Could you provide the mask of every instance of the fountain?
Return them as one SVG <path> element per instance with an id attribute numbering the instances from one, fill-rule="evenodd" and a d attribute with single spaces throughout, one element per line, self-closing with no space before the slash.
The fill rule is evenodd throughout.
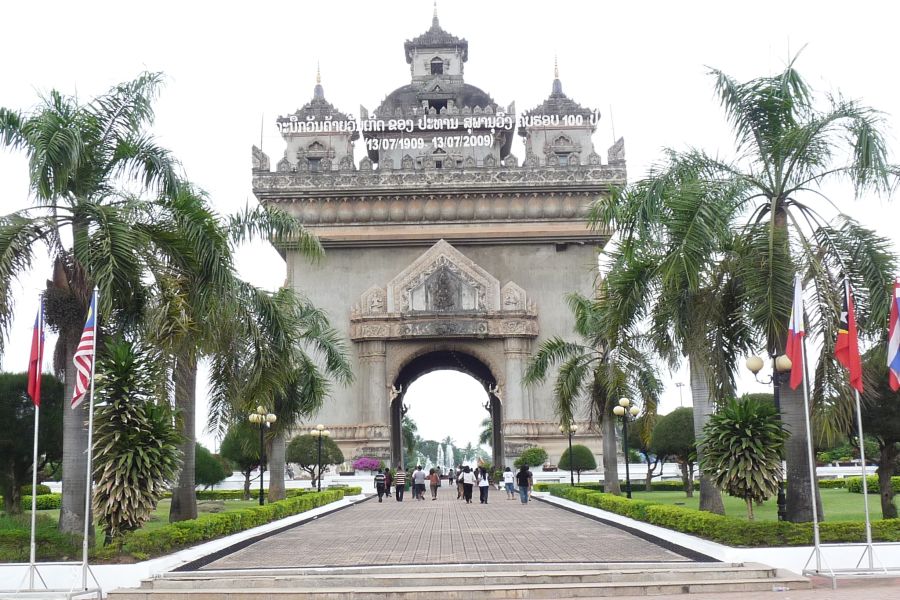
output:
<path id="1" fill-rule="evenodd" d="M 446 468 L 443 449 L 439 443 L 437 446 L 436 462 L 436 466 L 440 471 L 442 475 Z"/>

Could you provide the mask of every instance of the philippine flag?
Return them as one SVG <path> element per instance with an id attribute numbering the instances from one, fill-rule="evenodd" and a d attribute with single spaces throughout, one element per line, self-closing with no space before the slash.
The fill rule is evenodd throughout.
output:
<path id="1" fill-rule="evenodd" d="M 895 282 L 890 309 L 887 361 L 889 369 L 889 381 L 891 389 L 894 391 L 900 390 L 900 280 Z"/>

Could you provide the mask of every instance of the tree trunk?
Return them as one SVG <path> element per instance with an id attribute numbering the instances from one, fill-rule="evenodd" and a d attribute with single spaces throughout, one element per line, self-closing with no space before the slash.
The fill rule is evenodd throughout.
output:
<path id="1" fill-rule="evenodd" d="M 243 500 L 247 501 L 251 499 L 251 494 L 250 490 L 251 484 L 251 478 L 252 470 L 248 470 L 242 473 L 245 478 L 243 492 Z"/>
<path id="2" fill-rule="evenodd" d="M 813 476 L 809 468 L 809 450 L 806 432 L 802 386 L 792 391 L 788 385 L 782 385 L 780 391 L 780 404 L 783 423 L 789 434 L 785 449 L 787 466 L 786 479 L 786 520 L 792 522 L 808 522 L 813 521 L 811 483 Z M 819 520 L 824 520 L 818 487 L 816 484 L 815 497 Z"/>
<path id="3" fill-rule="evenodd" d="M 693 498 L 693 483 L 691 480 L 687 462 L 680 462 L 679 465 L 681 472 L 684 490 L 687 498 Z"/>
<path id="4" fill-rule="evenodd" d="M 69 408 L 69 402 L 74 394 L 76 373 L 73 360 L 74 352 L 82 331 L 66 331 L 61 333 L 57 343 L 65 344 L 64 350 L 63 439 L 62 491 L 59 527 L 60 532 L 82 536 L 84 529 L 84 510 L 86 489 L 87 451 L 87 425 L 89 413 L 89 390 L 79 406 L 74 409 Z M 93 537 L 93 527 L 89 531 L 89 537 Z"/>
<path id="5" fill-rule="evenodd" d="M 8 515 L 17 514 L 21 514 L 22 510 L 21 495 L 21 484 L 18 478 L 13 458 L 10 455 L 5 462 L 4 469 L 4 476 L 0 477 L 1 484 L 0 488 L 4 501 L 4 510 Z M 32 489 L 32 494 L 36 491 Z"/>
<path id="6" fill-rule="evenodd" d="M 610 414 L 603 419 L 601 426 L 602 436 L 603 462 L 604 480 L 603 488 L 606 493 L 618 495 L 621 494 L 618 471 L 618 458 L 616 438 L 615 421 Z"/>
<path id="7" fill-rule="evenodd" d="M 174 365 L 175 400 L 182 426 L 181 434 L 183 440 L 179 447 L 182 453 L 182 465 L 176 486 L 173 490 L 169 518 L 169 523 L 197 518 L 196 486 L 195 477 L 195 447 L 196 443 L 195 420 L 195 411 L 197 368 L 196 358 L 187 356 L 177 356 Z"/>
<path id="8" fill-rule="evenodd" d="M 652 484 L 653 472 L 655 469 L 655 465 L 652 466 L 648 456 L 646 461 L 647 467 L 647 471 L 645 479 L 645 492 L 652 492 Z M 657 462 L 658 465 L 658 459 Z"/>
<path id="9" fill-rule="evenodd" d="M 279 428 L 275 433 L 269 444 L 268 459 L 269 471 L 268 501 L 274 501 L 285 499 L 285 441 L 283 431 Z"/>
<path id="10" fill-rule="evenodd" d="M 699 359 L 689 357 L 690 377 L 690 386 L 693 408 L 693 421 L 695 438 L 698 442 L 696 448 L 697 460 L 699 464 L 702 454 L 702 445 L 700 441 L 703 435 L 703 430 L 711 415 L 715 413 L 716 408 L 709 390 L 708 375 L 704 366 Z M 715 485 L 712 477 L 707 476 L 700 471 L 700 491 L 699 510 L 725 515 L 725 510 L 720 491 Z"/>
<path id="11" fill-rule="evenodd" d="M 749 498 L 745 498 L 745 504 L 746 502 L 748 521 L 754 521 L 753 501 Z"/>
<path id="12" fill-rule="evenodd" d="M 894 496 L 891 479 L 894 474 L 894 467 L 898 452 L 895 443 L 887 443 L 881 448 L 879 464 L 877 471 L 879 483 L 882 514 L 882 519 L 888 519 L 897 518 L 898 512 L 893 500 Z"/>

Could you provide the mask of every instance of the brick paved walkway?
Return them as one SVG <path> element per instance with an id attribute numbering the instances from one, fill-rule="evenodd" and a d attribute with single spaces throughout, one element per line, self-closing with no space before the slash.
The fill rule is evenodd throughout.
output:
<path id="1" fill-rule="evenodd" d="M 681 555 L 616 528 L 538 501 L 523 505 L 517 500 L 506 500 L 506 493 L 491 489 L 488 505 L 478 504 L 477 495 L 469 506 L 456 499 L 456 492 L 445 487 L 441 487 L 438 500 L 415 501 L 408 493 L 402 504 L 389 497 L 381 503 L 373 499 L 269 537 L 208 564 L 205 569 L 371 565 L 434 564 L 497 562 L 565 562 L 678 561 L 690 560 Z"/>

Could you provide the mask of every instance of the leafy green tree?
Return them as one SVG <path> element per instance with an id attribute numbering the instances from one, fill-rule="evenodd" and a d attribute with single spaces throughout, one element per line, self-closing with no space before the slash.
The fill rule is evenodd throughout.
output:
<path id="1" fill-rule="evenodd" d="M 628 463 L 645 463 L 647 467 L 645 479 L 645 491 L 652 491 L 652 478 L 661 476 L 665 464 L 666 456 L 657 452 L 652 444 L 652 436 L 653 426 L 649 423 L 655 423 L 656 419 L 649 419 L 655 415 L 643 415 L 636 419 L 628 431 L 627 445 L 629 452 Z"/>
<path id="2" fill-rule="evenodd" d="M 493 420 L 490 418 L 485 418 L 480 424 L 481 429 L 478 440 L 479 445 L 493 445 Z"/>
<path id="3" fill-rule="evenodd" d="M 22 512 L 20 488 L 27 483 L 30 487 L 33 456 L 34 406 L 27 392 L 28 378 L 27 373 L 1 373 L 0 379 L 0 423 L 4 424 L 0 429 L 0 491 L 4 501 L 4 509 L 7 514 L 17 514 Z M 49 463 L 59 461 L 62 456 L 62 384 L 55 376 L 44 374 L 41 378 L 41 406 L 39 426 L 39 442 L 38 473 Z"/>
<path id="4" fill-rule="evenodd" d="M 309 473 L 312 479 L 312 485 L 316 486 L 318 479 L 321 475 L 318 471 L 318 439 L 308 434 L 295 436 L 286 447 L 286 461 L 299 465 L 301 469 Z M 321 459 L 323 468 L 329 465 L 336 465 L 344 462 L 344 456 L 338 445 L 331 437 L 322 438 Z"/>
<path id="5" fill-rule="evenodd" d="M 238 421 L 227 430 L 220 447 L 220 455 L 232 463 L 245 478 L 243 500 L 250 500 L 251 477 L 252 473 L 259 465 L 260 460 L 258 430 L 247 421 Z"/>
<path id="6" fill-rule="evenodd" d="M 176 195 L 179 187 L 178 164 L 166 150 L 158 146 L 147 128 L 153 121 L 152 105 L 162 79 L 158 73 L 146 73 L 86 102 L 54 90 L 42 98 L 40 105 L 28 113 L 0 107 L 0 145 L 27 153 L 31 192 L 37 206 L 0 217 L 0 340 L 4 340 L 13 319 L 12 281 L 30 267 L 38 246 L 45 246 L 54 263 L 44 299 L 47 324 L 60 334 L 54 357 L 55 370 L 64 376 L 66 398 L 72 398 L 75 376 L 72 358 L 83 327 L 93 287 L 100 289 L 99 328 L 128 327 L 138 321 L 146 301 L 145 282 L 149 267 L 164 257 L 187 257 L 185 239 L 158 225 L 161 218 L 175 219 L 178 208 L 161 200 Z M 87 403 L 63 413 L 63 493 L 59 524 L 61 531 L 80 535 L 83 530 L 87 439 Z"/>
<path id="7" fill-rule="evenodd" d="M 202 486 L 207 489 L 220 483 L 231 475 L 230 465 L 223 459 L 219 456 L 214 454 L 197 442 L 195 449 L 195 480 L 197 484 Z"/>
<path id="8" fill-rule="evenodd" d="M 576 471 L 578 483 L 580 483 L 580 475 L 582 471 L 589 471 L 597 468 L 597 464 L 593 454 L 589 448 L 583 445 L 576 444 L 572 446 L 571 455 L 568 448 L 565 449 L 560 459 L 558 466 L 561 469 L 569 471 Z"/>
<path id="9" fill-rule="evenodd" d="M 888 375 L 885 346 L 881 344 L 865 356 L 864 371 L 865 376 L 862 411 L 864 432 L 867 439 L 872 435 L 878 443 L 878 466 L 877 473 L 879 481 L 882 516 L 885 519 L 897 518 L 898 514 L 894 501 L 894 493 L 891 480 L 897 469 L 900 456 L 900 392 L 892 391 L 888 383 Z M 867 442 L 866 447 L 867 461 L 875 456 L 870 454 Z"/>
<path id="10" fill-rule="evenodd" d="M 643 239 L 671 231 L 679 234 L 663 252 L 662 287 L 648 286 L 653 295 L 698 308 L 713 307 L 712 320 L 701 316 L 698 323 L 720 323 L 728 335 L 714 335 L 720 328 L 690 327 L 684 341 L 703 340 L 714 356 L 705 355 L 702 344 L 692 343 L 684 347 L 691 363 L 692 383 L 707 381 L 727 394 L 727 371 L 739 338 L 745 319 L 773 356 L 784 354 L 796 273 L 803 276 L 807 295 L 808 330 L 825 341 L 814 370 L 813 401 L 822 423 L 833 435 L 847 430 L 852 420 L 852 402 L 842 370 L 835 363 L 833 348 L 839 318 L 841 273 L 849 274 L 854 289 L 859 329 L 866 337 L 883 328 L 888 308 L 888 287 L 896 264 L 887 242 L 843 213 L 829 221 L 822 216 L 821 205 L 831 212 L 839 203 L 828 197 L 823 186 L 840 179 L 853 185 L 856 193 L 888 191 L 900 169 L 889 164 L 881 113 L 837 94 L 818 99 L 791 62 L 781 74 L 739 82 L 718 70 L 712 70 L 715 87 L 734 135 L 737 158 L 731 162 L 694 150 L 668 152 L 664 163 L 639 185 L 634 202 L 625 202 L 630 219 L 619 228 L 629 236 L 632 223 Z M 780 401 L 782 417 L 791 434 L 787 444 L 787 519 L 794 522 L 811 521 L 814 478 L 808 467 L 802 391 L 783 386 Z M 613 202 L 596 211 L 598 223 L 618 218 Z M 670 287 L 676 294 L 669 299 L 668 277 L 679 272 L 685 283 Z M 708 306 L 702 302 L 708 292 L 715 294 Z M 677 312 L 664 310 L 677 325 Z M 700 355 L 691 357 L 692 349 L 700 347 Z M 641 297 L 641 285 L 630 297 Z M 657 281 L 651 276 L 639 281 Z"/>
<path id="11" fill-rule="evenodd" d="M 93 510 L 105 533 L 107 544 L 140 527 L 147 521 L 158 503 L 175 479 L 181 458 L 178 448 L 180 437 L 173 424 L 173 412 L 167 400 L 164 371 L 159 367 L 162 363 L 154 353 L 131 342 L 118 338 L 107 342 L 98 360 L 98 372 L 104 374 L 97 380 L 95 420 L 93 477 L 96 484 L 93 496 Z"/>
<path id="12" fill-rule="evenodd" d="M 687 497 L 693 497 L 694 466 L 696 458 L 696 447 L 693 426 L 694 422 L 693 409 L 686 407 L 681 407 L 660 418 L 653 429 L 651 443 L 657 454 L 665 456 L 675 461 L 680 467 L 685 492 Z"/>
<path id="13" fill-rule="evenodd" d="M 534 467 L 541 466 L 547 462 L 548 458 L 548 454 L 543 448 L 535 446 L 525 449 L 519 457 L 514 462 L 515 467 L 519 468 L 523 465 L 533 466 Z"/>
<path id="14" fill-rule="evenodd" d="M 748 398 L 729 401 L 717 414 L 711 416 L 704 430 L 703 442 L 705 451 L 701 460 L 701 470 L 713 478 L 716 484 L 728 494 L 746 500 L 748 520 L 753 520 L 753 503 L 765 501 L 778 492 L 779 482 L 783 479 L 782 462 L 787 434 L 782 425 L 774 406 L 760 403 Z"/>
<path id="15" fill-rule="evenodd" d="M 657 370 L 641 336 L 636 335 L 634 328 L 622 326 L 616 308 L 623 301 L 610 295 L 607 283 L 602 281 L 596 300 L 576 294 L 568 295 L 567 300 L 574 317 L 576 334 L 581 338 L 580 342 L 569 342 L 559 338 L 551 338 L 544 342 L 529 362 L 524 379 L 527 384 L 537 384 L 544 381 L 553 367 L 559 365 L 554 389 L 555 411 L 560 423 L 573 423 L 581 402 L 585 399 L 593 422 L 599 425 L 602 433 L 604 462 L 604 488 L 607 493 L 619 493 L 618 467 L 615 428 L 612 410 L 620 398 L 626 396 L 640 400 L 646 414 L 654 414 L 662 386 L 657 375 Z"/>
<path id="16" fill-rule="evenodd" d="M 415 453 L 418 436 L 416 434 L 417 430 L 417 426 L 414 420 L 405 414 L 402 419 L 401 427 L 402 439 L 402 444 L 406 452 L 406 456 L 411 456 Z"/>

